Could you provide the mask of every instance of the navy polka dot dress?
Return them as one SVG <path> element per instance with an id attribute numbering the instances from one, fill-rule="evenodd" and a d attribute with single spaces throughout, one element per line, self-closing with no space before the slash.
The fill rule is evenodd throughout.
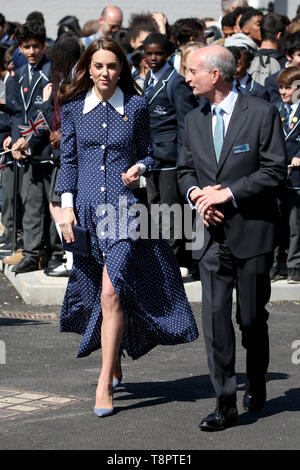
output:
<path id="1" fill-rule="evenodd" d="M 102 101 L 88 113 L 83 114 L 85 94 L 79 94 L 62 106 L 61 164 L 56 191 L 60 195 L 65 192 L 73 192 L 75 213 L 79 225 L 90 230 L 92 242 L 92 253 L 90 257 L 75 255 L 61 312 L 60 328 L 62 332 L 76 332 L 83 336 L 77 357 L 84 357 L 101 347 L 101 297 L 102 274 L 104 263 L 115 290 L 119 296 L 124 316 L 124 332 L 122 346 L 133 359 L 137 359 L 157 345 L 170 345 L 192 341 L 199 337 L 194 317 L 186 296 L 177 262 L 172 250 L 165 240 L 129 236 L 128 228 L 137 217 L 130 214 L 130 207 L 139 202 L 130 188 L 124 185 L 121 176 L 132 165 L 131 156 L 135 147 L 139 162 L 146 166 L 145 176 L 149 175 L 153 164 L 151 144 L 149 134 L 149 119 L 146 100 L 139 96 L 124 94 L 124 115 L 119 114 L 109 102 Z M 115 222 L 116 231 L 105 233 L 105 220 Z M 112 209 L 105 212 L 106 207 Z"/>

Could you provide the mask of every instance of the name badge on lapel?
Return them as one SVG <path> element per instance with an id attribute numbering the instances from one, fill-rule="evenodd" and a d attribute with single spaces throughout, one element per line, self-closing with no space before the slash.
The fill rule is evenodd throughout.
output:
<path id="1" fill-rule="evenodd" d="M 250 150 L 249 144 L 244 144 L 239 146 L 233 147 L 233 152 L 234 154 L 238 154 L 246 152 L 249 152 Z"/>

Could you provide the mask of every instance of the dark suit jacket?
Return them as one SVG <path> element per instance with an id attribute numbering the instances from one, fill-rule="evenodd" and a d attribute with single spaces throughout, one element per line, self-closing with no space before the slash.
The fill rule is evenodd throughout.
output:
<path id="1" fill-rule="evenodd" d="M 175 69 L 171 66 L 153 88 L 147 97 L 150 120 L 150 132 L 153 145 L 153 156 L 156 161 L 156 166 L 162 167 L 175 166 L 180 152 L 183 141 L 184 115 L 199 105 L 191 89 L 186 83 L 183 77 L 177 73 Z M 150 74 L 145 79 L 145 88 L 146 90 Z M 170 89 L 168 94 L 167 89 L 169 80 L 172 80 Z M 173 99 L 170 103 L 169 95 Z"/>
<path id="2" fill-rule="evenodd" d="M 0 151 L 2 151 L 2 145 L 4 140 L 10 133 L 10 126 L 9 124 L 10 116 L 0 108 Z"/>
<path id="3" fill-rule="evenodd" d="M 210 185 L 221 184 L 223 188 L 229 187 L 234 195 L 237 207 L 230 201 L 223 205 L 218 206 L 225 216 L 223 224 L 225 236 L 232 252 L 237 258 L 249 258 L 273 251 L 275 240 L 275 225 L 278 218 L 278 210 L 275 195 L 275 189 L 286 176 L 286 154 L 281 123 L 278 111 L 275 107 L 264 101 L 256 98 L 239 94 L 224 141 L 220 157 L 219 163 L 217 164 L 213 146 L 211 109 L 210 103 L 189 113 L 185 119 L 185 130 L 184 143 L 178 165 L 179 177 L 179 186 L 184 197 L 192 186 L 204 187 Z M 215 228 L 205 229 L 204 244 L 202 249 L 193 253 L 194 258 L 200 259 L 204 252 Z"/>
<path id="4" fill-rule="evenodd" d="M 270 98 L 268 90 L 263 86 L 254 80 L 252 78 L 250 74 L 249 76 L 246 85 L 245 89 L 241 87 L 239 91 L 247 95 L 253 96 L 258 98 L 263 99 L 269 102 Z"/>
<path id="5" fill-rule="evenodd" d="M 279 74 L 284 68 L 276 72 L 265 79 L 265 86 L 269 93 L 270 97 L 270 103 L 276 104 L 277 103 L 281 101 L 281 97 L 279 93 L 279 86 L 277 82 L 277 78 Z"/>
<path id="6" fill-rule="evenodd" d="M 5 84 L 5 100 L 6 100 L 5 104 L 1 106 L 0 111 L 0 141 L 1 147 L 4 140 L 7 136 L 11 134 L 12 125 L 13 117 L 14 112 L 18 112 L 14 108 L 15 97 L 17 90 L 17 84 L 14 78 L 11 75 L 7 80 Z M 9 152 L 6 157 L 6 161 L 14 161 Z M 20 109 L 19 113 L 20 115 Z"/>

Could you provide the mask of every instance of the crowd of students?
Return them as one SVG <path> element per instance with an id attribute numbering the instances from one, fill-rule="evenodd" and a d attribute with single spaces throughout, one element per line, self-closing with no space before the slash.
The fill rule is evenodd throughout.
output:
<path id="1" fill-rule="evenodd" d="M 68 276 L 72 265 L 72 256 L 63 252 L 59 224 L 60 199 L 54 191 L 59 167 L 60 111 L 55 98 L 61 84 L 72 80 L 80 55 L 94 40 L 103 37 L 111 37 L 122 45 L 127 55 L 134 78 L 147 98 L 149 106 L 151 136 L 156 166 L 145 184 L 141 179 L 138 191 L 146 204 L 184 204 L 178 189 L 176 166 L 183 139 L 183 124 L 185 115 L 200 104 L 185 81 L 188 56 L 196 49 L 214 43 L 223 45 L 229 49 L 236 59 L 237 67 L 234 86 L 241 93 L 252 95 L 274 103 L 281 116 L 288 157 L 287 183 L 278 188 L 277 196 L 281 214 L 280 235 L 270 276 L 273 282 L 286 276 L 290 283 L 300 283 L 300 110 L 298 92 L 300 85 L 300 16 L 291 19 L 273 12 L 264 12 L 248 7 L 245 1 L 223 0 L 222 5 L 223 14 L 221 19 L 188 17 L 179 19 L 171 26 L 164 14 L 144 12 L 131 15 L 127 29 L 122 27 L 123 13 L 119 7 L 110 5 L 104 8 L 99 19 L 91 20 L 81 27 L 77 17 L 70 15 L 58 21 L 57 39 L 47 38 L 43 15 L 39 12 L 30 12 L 24 25 L 8 21 L 0 13 L 0 142 L 1 162 L 2 201 L 1 220 L 4 230 L 0 240 L 3 262 L 12 265 L 13 272 L 20 273 L 43 268 L 48 276 Z M 176 226 L 171 226 L 170 244 L 173 248 L 183 275 L 190 274 L 197 276 L 183 237 L 176 238 Z M 16 253 L 10 254 L 13 245 Z M 16 192 L 16 171 L 18 176 Z"/>

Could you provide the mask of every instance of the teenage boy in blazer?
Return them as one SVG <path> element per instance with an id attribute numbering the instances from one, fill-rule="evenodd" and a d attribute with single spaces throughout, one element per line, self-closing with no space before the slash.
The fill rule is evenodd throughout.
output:
<path id="1" fill-rule="evenodd" d="M 237 300 L 237 319 L 242 335 L 242 343 L 246 351 L 246 370 L 248 383 L 243 402 L 244 408 L 249 411 L 259 410 L 264 405 L 266 398 L 266 376 L 269 360 L 268 313 L 265 307 L 270 297 L 270 285 L 269 272 L 272 262 L 276 236 L 275 228 L 279 216 L 274 190 L 286 175 L 286 154 L 278 110 L 263 100 L 237 93 L 232 87 L 236 66 L 232 53 L 222 46 L 211 45 L 190 54 L 186 79 L 196 95 L 205 97 L 210 102 L 188 114 L 185 119 L 185 137 L 178 165 L 180 191 L 202 217 L 205 225 L 204 242 L 202 248 L 192 253 L 199 261 L 203 295 L 202 302 L 203 328 L 211 379 L 217 398 L 217 408 L 199 424 L 202 431 L 218 431 L 237 424 L 238 414 L 236 398 L 235 349 L 235 334 L 231 318 L 233 288 L 236 284 Z"/>
<path id="2" fill-rule="evenodd" d="M 286 263 L 288 274 L 288 283 L 300 283 L 300 85 L 300 69 L 296 67 L 288 67 L 280 73 L 277 79 L 281 101 L 279 108 L 285 140 L 288 158 L 288 177 L 283 186 L 282 189 L 287 215 L 286 220 L 282 220 L 282 224 L 288 224 L 285 228 L 288 234 L 288 253 Z"/>
<path id="3" fill-rule="evenodd" d="M 276 105 L 281 102 L 281 97 L 279 92 L 279 88 L 277 80 L 278 76 L 285 68 L 290 67 L 295 67 L 300 68 L 300 31 L 297 31 L 294 33 L 287 34 L 284 40 L 284 49 L 286 56 L 286 62 L 282 69 L 268 76 L 265 80 L 265 86 L 269 92 L 270 98 L 270 102 Z"/>
<path id="4" fill-rule="evenodd" d="M 26 23 L 17 28 L 15 36 L 21 50 L 28 63 L 16 71 L 15 77 L 18 87 L 15 102 L 15 107 L 22 110 L 21 115 L 16 113 L 13 121 L 12 132 L 12 156 L 24 165 L 24 172 L 22 188 L 24 258 L 12 270 L 17 273 L 22 273 L 39 269 L 39 258 L 41 249 L 46 245 L 49 257 L 48 268 L 52 269 L 62 262 L 63 250 L 53 221 L 50 216 L 48 204 L 48 197 L 53 166 L 51 162 L 52 152 L 50 145 L 49 134 L 48 130 L 38 130 L 38 137 L 26 141 L 20 131 L 19 125 L 28 125 L 30 120 L 34 121 L 37 117 L 43 101 L 43 88 L 50 82 L 50 63 L 44 53 L 46 36 L 44 26 L 33 23 Z"/>
<path id="5" fill-rule="evenodd" d="M 170 49 L 168 37 L 159 33 L 151 33 L 144 42 L 145 59 L 150 70 L 146 77 L 144 90 L 148 103 L 150 118 L 150 130 L 153 147 L 153 156 L 155 163 L 153 171 L 147 182 L 147 193 L 149 205 L 154 204 L 167 204 L 168 208 L 175 204 L 179 204 L 183 208 L 183 201 L 178 187 L 177 176 L 177 162 L 183 141 L 183 124 L 186 113 L 197 107 L 198 103 L 191 90 L 185 81 L 167 61 Z M 185 249 L 185 240 L 183 236 L 176 239 L 175 230 L 179 234 L 184 232 L 182 220 L 170 220 L 170 237 L 168 241 L 173 249 L 180 266 L 186 268 L 191 264 Z M 159 225 L 158 220 L 154 221 Z"/>
<path id="6" fill-rule="evenodd" d="M 237 63 L 237 68 L 233 84 L 238 91 L 246 95 L 248 95 L 263 99 L 267 101 L 270 101 L 269 91 L 263 86 L 254 80 L 250 74 L 247 71 L 249 68 L 254 57 L 251 51 L 246 48 L 242 47 L 237 47 L 233 46 L 227 48 L 231 51 L 235 58 Z"/>

